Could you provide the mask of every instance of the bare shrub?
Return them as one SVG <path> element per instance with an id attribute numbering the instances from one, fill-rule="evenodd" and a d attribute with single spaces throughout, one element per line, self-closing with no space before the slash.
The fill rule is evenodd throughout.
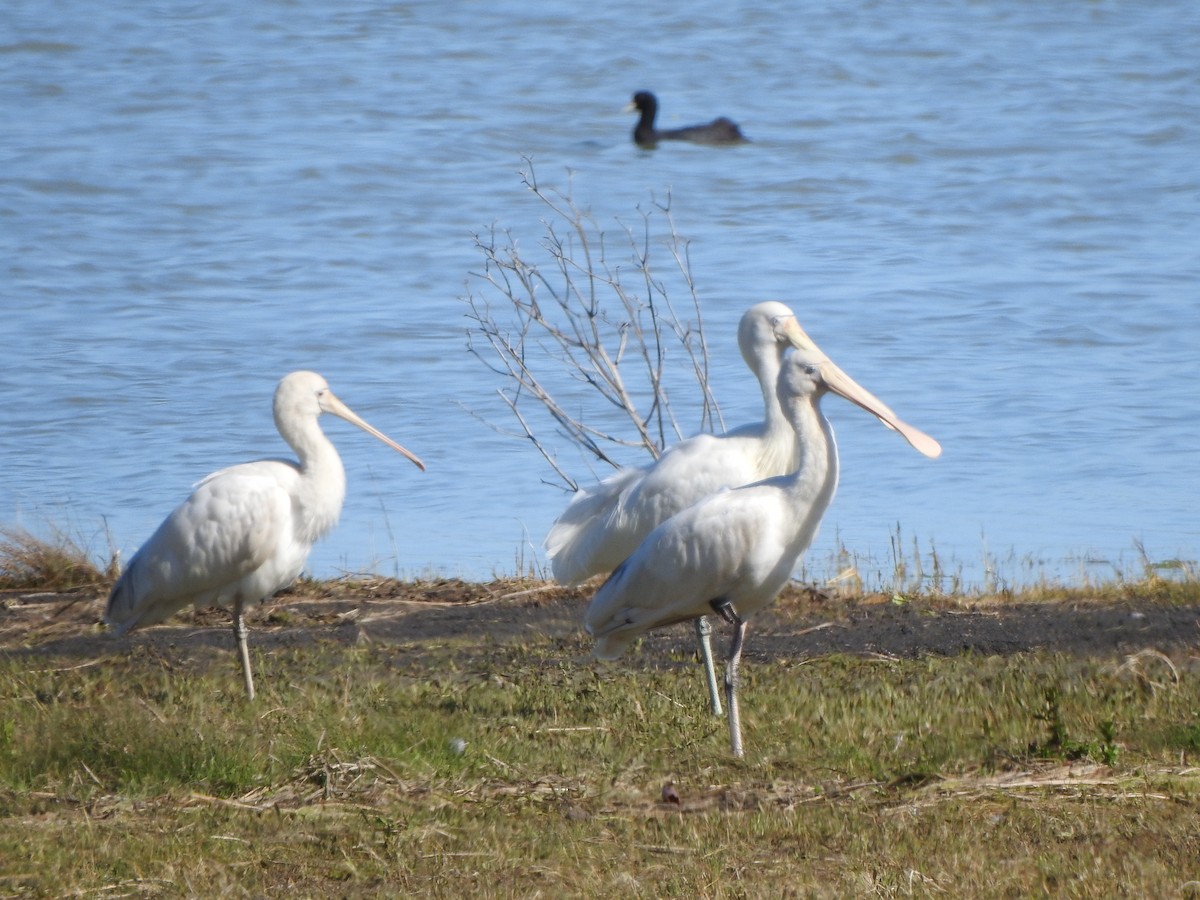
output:
<path id="1" fill-rule="evenodd" d="M 539 185 L 529 159 L 521 181 L 548 210 L 536 255 L 523 251 L 512 231 L 495 227 L 474 239 L 485 263 L 468 292 L 469 350 L 504 381 L 496 392 L 517 423 L 517 431 L 496 430 L 531 441 L 565 487 L 575 491 L 579 486 L 560 462 L 551 432 L 575 445 L 588 457 L 619 468 L 618 449 L 639 447 L 656 459 L 668 444 L 700 430 L 724 430 L 720 412 L 709 386 L 709 361 L 699 302 L 691 274 L 687 243 L 677 233 L 668 200 L 637 207 L 640 221 L 636 227 L 617 222 L 622 239 L 614 243 L 588 211 L 579 208 L 569 194 Z M 689 300 L 681 313 L 669 298 L 667 278 L 680 278 Z M 699 419 L 691 428 L 679 421 L 687 409 Z"/>

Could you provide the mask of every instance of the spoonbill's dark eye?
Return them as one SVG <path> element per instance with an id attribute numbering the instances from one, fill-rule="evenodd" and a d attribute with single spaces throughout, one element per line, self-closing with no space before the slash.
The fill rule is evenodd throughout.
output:
<path id="1" fill-rule="evenodd" d="M 811 365 L 804 365 L 804 373 L 811 376 L 816 374 L 817 370 L 815 366 Z"/>

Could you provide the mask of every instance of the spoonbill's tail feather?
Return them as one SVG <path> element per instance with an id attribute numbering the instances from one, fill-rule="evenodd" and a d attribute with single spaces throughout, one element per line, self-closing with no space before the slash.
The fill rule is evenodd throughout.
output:
<path id="1" fill-rule="evenodd" d="M 104 621 L 116 635 L 122 635 L 129 631 L 136 623 L 136 619 L 133 613 L 138 603 L 128 579 L 122 578 L 114 587 L 109 596 L 104 617 Z"/>
<path id="2" fill-rule="evenodd" d="M 641 605 L 635 597 L 640 596 L 644 583 L 636 580 L 637 560 L 628 560 L 619 566 L 596 592 L 585 613 L 584 622 L 586 631 L 595 638 L 594 656 L 602 660 L 614 660 L 620 658 L 646 631 L 690 618 L 656 605 L 652 595 L 649 602 Z"/>
<path id="3" fill-rule="evenodd" d="M 612 518 L 618 509 L 622 495 L 636 483 L 644 473 L 641 468 L 629 467 L 620 470 L 595 486 L 577 492 L 563 513 L 550 528 L 544 543 L 555 579 L 561 584 L 570 586 L 578 584 L 597 574 L 610 571 L 622 562 L 628 553 L 612 547 L 610 529 Z"/>
<path id="4" fill-rule="evenodd" d="M 153 624 L 164 619 L 169 615 L 169 611 L 164 610 L 162 615 L 156 617 L 154 609 L 149 607 L 146 601 L 149 591 L 153 589 L 147 583 L 139 557 L 135 555 L 112 589 L 108 598 L 104 619 L 115 635 L 122 635 L 141 625 Z"/>

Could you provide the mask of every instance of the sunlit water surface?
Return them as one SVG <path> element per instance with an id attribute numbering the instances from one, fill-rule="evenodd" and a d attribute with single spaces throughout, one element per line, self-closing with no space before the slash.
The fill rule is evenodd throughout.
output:
<path id="1" fill-rule="evenodd" d="M 714 359 L 713 386 L 729 426 L 759 417 L 758 394 L 733 345 L 736 320 L 753 301 L 781 298 L 842 367 L 946 448 L 930 462 L 848 403 L 827 401 L 843 457 L 841 485 L 805 572 L 825 578 L 844 546 L 867 578 L 890 584 L 896 549 L 978 583 L 990 577 L 1139 575 L 1141 562 L 1197 558 L 1200 337 L 1200 6 L 1189 0 L 1148 4 L 991 2 L 688 4 L 674 11 L 638 4 L 509 3 L 42 3 L 14 0 L 0 15 L 0 287 L 4 356 L 0 429 L 0 524 L 75 534 L 103 557 L 111 544 L 127 557 L 203 474 L 228 464 L 287 452 L 271 425 L 270 400 L 277 378 L 296 367 L 320 370 L 352 408 L 426 459 L 426 475 L 344 423 L 325 423 L 346 463 L 351 487 L 339 528 L 310 557 L 311 572 L 486 577 L 541 565 L 541 538 L 567 498 L 533 447 L 483 424 L 512 425 L 494 393 L 503 384 L 467 351 L 465 295 L 481 291 L 475 235 L 498 226 L 534 256 L 548 212 L 520 181 L 524 169 L 589 211 L 617 249 L 642 210 L 666 200 L 689 255 Z M 658 92 L 665 126 L 732 115 L 754 143 L 740 148 L 634 147 L 623 105 L 639 87 Z M 553 448 L 583 482 L 595 476 L 565 444 Z M 659 232 L 652 243 L 664 278 L 672 270 Z"/>

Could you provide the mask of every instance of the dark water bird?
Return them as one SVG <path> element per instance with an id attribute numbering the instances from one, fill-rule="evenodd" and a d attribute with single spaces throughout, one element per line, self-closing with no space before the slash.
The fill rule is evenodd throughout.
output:
<path id="1" fill-rule="evenodd" d="M 188 605 L 232 607 L 235 636 L 248 697 L 253 701 L 255 693 L 247 646 L 243 607 L 267 598 L 298 578 L 313 544 L 332 529 L 342 509 L 346 485 L 344 469 L 337 451 L 318 425 L 318 417 L 326 412 L 352 423 L 425 469 L 420 459 L 357 416 L 333 394 L 323 376 L 302 370 L 283 377 L 274 395 L 274 420 L 279 433 L 294 450 L 299 460 L 266 459 L 227 468 L 207 476 L 134 555 L 109 595 L 105 619 L 117 635 L 161 621 Z"/>
<path id="2" fill-rule="evenodd" d="M 638 91 L 625 111 L 640 111 L 640 118 L 633 132 L 634 142 L 643 147 L 654 147 L 658 141 L 673 140 L 709 145 L 728 145 L 748 142 L 735 122 L 725 117 L 719 117 L 708 123 L 673 129 L 657 129 L 654 124 L 658 108 L 658 101 L 654 94 L 648 91 Z"/>
<path id="3" fill-rule="evenodd" d="M 732 753 L 739 758 L 743 753 L 737 692 L 738 670 L 748 619 L 771 602 L 790 577 L 797 562 L 810 543 L 834 494 L 838 478 L 838 458 L 832 430 L 818 403 L 830 391 L 859 406 L 902 435 L 916 450 L 928 457 L 937 457 L 942 449 L 934 439 L 899 419 L 893 411 L 855 382 L 813 345 L 795 350 L 783 364 L 778 383 L 778 401 L 796 433 L 799 456 L 792 473 L 714 494 L 659 524 L 596 592 L 585 614 L 585 628 L 595 639 L 595 655 L 601 659 L 616 659 L 648 630 L 717 613 L 734 627 L 733 640 L 727 658 L 725 688 Z"/>

